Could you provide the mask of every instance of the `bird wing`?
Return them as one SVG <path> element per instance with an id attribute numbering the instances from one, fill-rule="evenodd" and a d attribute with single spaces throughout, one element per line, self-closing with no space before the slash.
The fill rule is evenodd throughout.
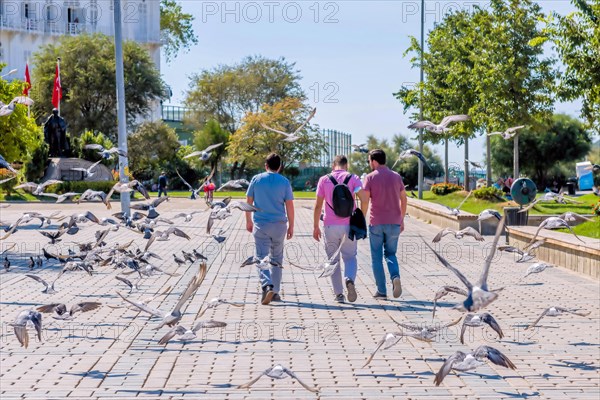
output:
<path id="1" fill-rule="evenodd" d="M 576 235 L 576 234 L 566 221 L 565 221 L 562 219 L 560 219 L 560 224 L 564 226 L 569 229 L 569 230 L 579 241 L 584 242 L 580 237 Z"/>
<path id="2" fill-rule="evenodd" d="M 306 389 L 314 393 L 318 393 L 318 388 L 312 387 L 303 382 L 293 371 L 285 367 L 283 369 L 286 374 L 292 378 L 298 381 L 298 383 Z"/>
<path id="3" fill-rule="evenodd" d="M 498 246 L 498 250 L 512 253 L 516 253 L 520 255 L 522 255 L 525 253 L 519 249 L 515 247 L 506 245 L 501 245 L 503 246 Z"/>
<path id="4" fill-rule="evenodd" d="M 436 125 L 430 121 L 418 121 L 408 126 L 409 129 L 425 129 L 433 127 L 437 126 Z"/>
<path id="5" fill-rule="evenodd" d="M 440 369 L 437 373 L 434 379 L 434 385 L 439 386 L 447 375 L 449 374 L 455 362 L 459 362 L 465 359 L 466 354 L 460 351 L 458 351 L 449 357 L 448 357 Z"/>
<path id="6" fill-rule="evenodd" d="M 76 168 L 72 168 L 69 170 L 84 172 L 88 173 L 87 172 L 89 171 L 85 168 L 82 168 L 78 167 Z"/>
<path id="7" fill-rule="evenodd" d="M 171 227 L 167 229 L 167 233 L 169 234 L 173 234 L 176 236 L 182 237 L 187 239 L 190 240 L 191 238 L 184 232 L 180 229 L 175 227 Z"/>
<path id="8" fill-rule="evenodd" d="M 56 307 L 62 306 L 66 308 L 66 305 L 65 305 L 61 303 L 53 303 L 51 304 L 45 305 L 37 307 L 36 309 L 38 312 L 45 313 L 52 313 Z"/>
<path id="9" fill-rule="evenodd" d="M 530 328 L 535 327 L 542 318 L 547 314 L 550 309 L 551 308 L 546 308 L 541 314 L 535 321 L 525 328 L 525 330 L 528 330 Z"/>
<path id="10" fill-rule="evenodd" d="M 50 185 L 63 183 L 63 181 L 57 180 L 55 180 L 51 179 L 41 184 L 41 188 L 43 189 Z"/>
<path id="11" fill-rule="evenodd" d="M 70 312 L 70 315 L 74 315 L 77 312 L 86 312 L 94 310 L 100 307 L 102 303 L 98 302 L 82 302 L 72 305 L 71 307 Z"/>
<path id="12" fill-rule="evenodd" d="M 249 381 L 245 383 L 238 386 L 237 388 L 240 389 L 245 389 L 249 388 L 260 379 L 260 378 L 271 370 L 271 368 L 269 368 L 261 373 L 261 374 Z"/>
<path id="13" fill-rule="evenodd" d="M 103 146 L 99 144 L 88 144 L 84 146 L 84 149 L 88 149 L 93 150 L 103 151 L 105 150 Z"/>
<path id="14" fill-rule="evenodd" d="M 269 127 L 262 123 L 261 122 L 261 126 L 265 129 L 281 134 L 285 135 L 287 137 L 291 136 L 290 135 L 289 133 Z"/>
<path id="15" fill-rule="evenodd" d="M 505 217 L 503 217 L 498 224 L 490 252 L 486 258 L 484 263 L 484 267 L 482 273 L 478 282 L 478 286 L 482 288 L 483 290 L 487 290 L 487 280 L 491 263 L 495 254 L 500 236 L 505 223 Z"/>
<path id="16" fill-rule="evenodd" d="M 146 312 L 152 315 L 158 317 L 163 318 L 167 315 L 166 314 L 160 310 L 150 307 L 145 304 L 131 300 L 128 299 L 124 297 L 121 293 L 117 291 L 117 294 L 125 301 L 129 303 L 142 311 Z"/>
<path id="17" fill-rule="evenodd" d="M 338 257 L 341 251 L 347 237 L 347 235 L 343 235 L 342 239 L 339 246 L 329 259 L 328 262 L 331 263 Z"/>
<path id="18" fill-rule="evenodd" d="M 478 241 L 484 241 L 484 237 L 475 229 L 472 227 L 469 226 L 458 232 L 461 233 L 464 235 L 471 236 L 477 240 Z"/>
<path id="19" fill-rule="evenodd" d="M 456 122 L 461 122 L 466 121 L 471 119 L 468 115 L 450 115 L 443 118 L 439 125 L 445 128 L 446 127 L 451 123 Z"/>
<path id="20" fill-rule="evenodd" d="M 456 274 L 456 275 L 463 283 L 467 288 L 469 292 L 471 292 L 473 286 L 469 281 L 459 270 L 454 267 L 438 253 L 422 238 L 424 243 L 432 250 L 438 259 L 445 267 L 449 269 Z"/>
<path id="21" fill-rule="evenodd" d="M 309 122 L 314 116 L 316 113 L 316 108 L 313 108 L 311 112 L 307 118 L 293 133 L 294 135 L 303 129 Z"/>
<path id="22" fill-rule="evenodd" d="M 30 274 L 25 274 L 25 276 L 35 280 L 39 282 L 44 285 L 46 289 L 50 286 L 49 285 L 45 280 L 38 276 Z"/>
<path id="23" fill-rule="evenodd" d="M 502 330 L 497 321 L 491 314 L 487 313 L 483 313 L 481 317 L 483 322 L 487 324 L 498 334 L 501 339 L 504 335 Z"/>
<path id="24" fill-rule="evenodd" d="M 445 228 L 436 234 L 432 241 L 433 243 L 437 243 L 446 235 L 452 233 L 456 234 L 455 233 L 457 232 L 449 228 Z"/>
<path id="25" fill-rule="evenodd" d="M 207 147 L 207 148 L 203 151 L 207 153 L 217 148 L 223 144 L 224 143 L 217 143 L 219 144 L 214 144 Z"/>
<path id="26" fill-rule="evenodd" d="M 509 359 L 501 352 L 493 347 L 483 345 L 480 346 L 472 353 L 475 358 L 482 358 L 484 357 L 491 361 L 493 364 L 501 366 L 512 369 L 517 369 L 513 362 Z"/>
<path id="27" fill-rule="evenodd" d="M 377 344 L 377 345 L 374 350 L 370 353 L 369 357 L 365 363 L 362 368 L 365 368 L 372 360 L 377 352 L 382 347 L 385 342 L 387 337 L 387 332 L 383 337 Z"/>
<path id="28" fill-rule="evenodd" d="M 192 329 L 194 333 L 201 329 L 205 329 L 218 328 L 224 327 L 228 324 L 227 323 L 219 321 L 210 320 L 208 321 L 201 321 L 196 324 Z"/>
<path id="29" fill-rule="evenodd" d="M 565 312 L 576 315 L 581 316 L 587 316 L 591 313 L 590 311 L 584 312 L 580 312 L 576 310 L 567 309 L 560 307 L 555 307 L 560 311 Z"/>
<path id="30" fill-rule="evenodd" d="M 526 126 L 517 126 L 513 127 L 507 128 L 505 132 L 511 134 L 515 132 L 520 129 L 524 128 Z"/>
<path id="31" fill-rule="evenodd" d="M 465 318 L 461 327 L 460 338 L 460 343 L 463 344 L 464 344 L 464 334 L 466 330 L 468 322 L 470 322 L 474 315 L 475 314 L 467 314 L 467 315 Z"/>
<path id="32" fill-rule="evenodd" d="M 201 151 L 195 151 L 183 157 L 185 159 L 200 155 L 203 152 Z"/>
<path id="33" fill-rule="evenodd" d="M 200 265 L 200 269 L 198 275 L 194 276 L 190 281 L 186 289 L 181 296 L 173 311 L 179 311 L 183 305 L 187 300 L 193 296 L 200 286 L 204 279 L 206 275 L 206 270 L 207 266 L 205 262 Z"/>
<path id="34" fill-rule="evenodd" d="M 255 212 L 259 210 L 258 208 L 246 202 L 242 201 L 235 201 L 228 204 L 229 209 L 230 208 L 235 208 L 239 209 L 243 211 L 251 212 Z"/>
<path id="35" fill-rule="evenodd" d="M 170 340 L 178 334 L 184 334 L 186 330 L 183 326 L 179 325 L 177 325 L 172 328 L 159 340 L 158 344 L 162 345 L 166 345 Z"/>
<path id="36" fill-rule="evenodd" d="M 15 335 L 20 343 L 22 347 L 27 348 L 28 346 L 29 340 L 29 336 L 25 325 L 13 325 L 13 327 Z"/>
<path id="37" fill-rule="evenodd" d="M 471 195 L 473 192 L 474 191 L 469 191 L 467 196 L 463 199 L 456 209 L 459 210 Z"/>
<path id="38" fill-rule="evenodd" d="M 102 159 L 99 160 L 91 165 L 87 170 L 90 174 L 91 172 L 98 164 L 102 162 Z"/>
<path id="39" fill-rule="evenodd" d="M 176 172 L 179 177 L 184 184 L 190 189 L 188 190 L 193 190 L 193 188 L 181 175 L 176 168 Z"/>
<path id="40" fill-rule="evenodd" d="M 118 275 L 114 278 L 122 282 L 131 288 L 133 287 L 133 284 L 128 279 Z"/>
<path id="41" fill-rule="evenodd" d="M 38 185 L 32 182 L 27 182 L 22 184 L 21 184 L 14 187 L 13 189 L 23 189 L 28 191 L 32 191 L 36 189 L 37 189 Z"/>

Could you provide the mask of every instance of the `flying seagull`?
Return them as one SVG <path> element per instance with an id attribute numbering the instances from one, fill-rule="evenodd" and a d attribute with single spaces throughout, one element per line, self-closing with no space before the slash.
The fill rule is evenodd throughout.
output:
<path id="1" fill-rule="evenodd" d="M 485 346 L 480 346 L 472 352 L 466 353 L 459 351 L 448 357 L 434 378 L 434 382 L 436 386 L 439 386 L 451 370 L 460 371 L 469 371 L 485 364 L 483 359 L 487 359 L 496 365 L 502 366 L 506 368 L 516 369 L 516 366 L 500 351 L 492 347 L 483 345 Z"/>
<path id="2" fill-rule="evenodd" d="M 460 342 L 464 345 L 464 334 L 468 326 L 469 327 L 480 327 L 486 324 L 490 326 L 498 335 L 501 340 L 504 336 L 502 330 L 496 320 L 491 314 L 485 312 L 478 314 L 467 314 L 463 322 L 461 330 L 460 338 Z"/>
<path id="3" fill-rule="evenodd" d="M 146 189 L 138 180 L 133 180 L 128 182 L 117 182 L 111 189 L 107 195 L 107 199 L 110 199 L 114 192 L 120 193 L 131 192 L 137 190 L 145 199 L 149 200 L 150 196 Z"/>
<path id="4" fill-rule="evenodd" d="M 271 128 L 261 123 L 261 126 L 265 129 L 284 135 L 285 139 L 282 141 L 289 142 L 294 142 L 300 139 L 300 136 L 296 135 L 308 124 L 308 122 L 312 119 L 316 113 L 316 108 L 313 109 L 305 121 L 292 132 L 291 133 Z"/>
<path id="5" fill-rule="evenodd" d="M 184 239 L 190 240 L 191 238 L 184 232 L 178 228 L 174 227 L 170 227 L 165 231 L 156 231 L 152 233 L 145 247 L 144 251 L 147 251 L 151 244 L 156 240 L 160 241 L 164 241 L 168 240 L 170 235 L 172 234 L 176 236 L 186 238 Z"/>
<path id="6" fill-rule="evenodd" d="M 498 131 L 490 133 L 486 136 L 501 135 L 504 140 L 508 140 L 514 137 L 518 133 L 517 131 L 525 127 L 526 126 L 516 126 L 507 129 L 503 132 Z"/>
<path id="7" fill-rule="evenodd" d="M 383 349 L 387 349 L 398 343 L 402 337 L 411 337 L 418 340 L 426 342 L 433 342 L 436 336 L 436 332 L 458 324 L 463 317 L 459 317 L 459 318 L 449 323 L 441 325 L 440 324 L 434 325 L 420 325 L 399 323 L 394 320 L 398 325 L 408 331 L 386 333 L 378 343 L 375 349 L 371 353 L 363 367 L 364 368 L 371 362 L 377 352 L 383 347 Z"/>
<path id="8" fill-rule="evenodd" d="M 55 283 L 62 274 L 60 272 L 59 274 L 50 284 L 40 277 L 36 275 L 30 274 L 25 274 L 26 277 L 30 278 L 35 280 L 45 286 L 43 291 L 42 289 L 42 293 L 47 294 L 53 294 L 57 293 L 57 292 L 54 287 Z"/>
<path id="9" fill-rule="evenodd" d="M 14 187 L 14 189 L 22 189 L 31 192 L 34 196 L 38 196 L 42 194 L 45 188 L 51 185 L 63 183 L 62 181 L 58 180 L 49 180 L 39 184 L 32 182 L 27 182 L 20 185 Z"/>
<path id="10" fill-rule="evenodd" d="M 549 229 L 557 229 L 563 227 L 568 228 L 573 235 L 580 241 L 586 243 L 582 239 L 578 237 L 569 225 L 565 220 L 559 217 L 549 217 L 540 223 L 537 230 L 536 230 L 535 234 L 530 241 L 529 244 L 533 244 L 539 233 L 542 228 Z"/>
<path id="11" fill-rule="evenodd" d="M 432 243 L 438 243 L 445 236 L 449 234 L 453 234 L 456 239 L 461 239 L 465 236 L 469 236 L 473 237 L 476 241 L 484 241 L 484 237 L 475 229 L 469 226 L 461 230 L 457 231 L 450 228 L 444 228 L 433 238 Z"/>
<path id="12" fill-rule="evenodd" d="M 202 310 L 198 316 L 199 317 L 201 317 L 208 309 L 215 308 L 220 305 L 225 304 L 237 307 L 243 307 L 243 305 L 230 302 L 230 301 L 217 297 L 210 299 L 206 304 L 206 307 Z"/>
<path id="13" fill-rule="evenodd" d="M 72 169 L 70 170 L 83 172 L 84 176 L 84 179 L 87 179 L 93 177 L 97 171 L 95 170 L 97 165 L 101 163 L 102 159 L 92 164 L 90 167 L 86 168 L 77 167 L 75 168 L 70 168 Z"/>
<path id="14" fill-rule="evenodd" d="M 187 182 L 181 175 L 177 169 L 176 170 L 177 175 L 178 175 L 181 180 L 189 189 L 191 193 L 190 199 L 196 200 L 200 192 L 204 187 L 207 182 L 211 179 L 215 172 L 216 166 L 215 169 L 214 167 L 209 175 L 209 176 L 204 179 L 204 183 L 200 185 L 197 189 L 194 189 L 192 185 Z"/>
<path id="15" fill-rule="evenodd" d="M 203 150 L 197 151 L 195 151 L 183 157 L 185 159 L 193 157 L 199 156 L 200 160 L 205 162 L 206 161 L 210 158 L 212 150 L 216 149 L 217 148 L 223 144 L 224 143 L 217 143 L 219 144 L 214 144 L 209 146 Z"/>
<path id="16" fill-rule="evenodd" d="M 464 160 L 466 161 L 472 166 L 476 168 L 483 169 L 483 167 L 480 163 L 471 161 L 469 160 Z"/>
<path id="17" fill-rule="evenodd" d="M 531 248 L 527 251 L 523 251 L 513 246 L 506 245 L 498 246 L 498 251 L 502 251 L 511 253 L 515 253 L 521 256 L 515 261 L 518 263 L 522 263 L 533 260 L 535 258 L 534 251 L 545 243 L 545 239 L 542 240 L 539 240 L 532 244 Z"/>
<path id="18" fill-rule="evenodd" d="M 298 268 L 315 272 L 318 271 L 322 271 L 318 278 L 324 277 L 328 277 L 332 276 L 336 269 L 339 265 L 339 255 L 347 237 L 347 235 L 344 235 L 338 247 L 328 260 L 315 266 L 304 266 L 295 264 L 290 261 L 290 264 Z"/>
<path id="19" fill-rule="evenodd" d="M 108 195 L 102 191 L 95 191 L 91 189 L 86 189 L 81 195 L 77 201 L 78 204 L 83 201 L 88 201 L 99 200 L 103 202 L 107 208 L 107 209 L 111 209 L 112 207 L 110 203 L 110 197 L 106 196 Z"/>
<path id="20" fill-rule="evenodd" d="M 545 309 L 539 317 L 532 323 L 525 328 L 526 331 L 531 328 L 536 326 L 542 318 L 546 316 L 550 317 L 554 317 L 562 315 L 568 313 L 580 316 L 587 316 L 592 312 L 581 312 L 576 309 L 569 309 L 558 306 L 553 306 Z"/>
<path id="21" fill-rule="evenodd" d="M 17 174 L 17 171 L 13 168 L 11 164 L 6 161 L 2 155 L 0 155 L 0 168 L 4 168 L 15 174 Z"/>
<path id="22" fill-rule="evenodd" d="M 247 212 L 254 212 L 258 211 L 258 208 L 244 201 L 235 201 L 231 202 L 231 197 L 229 197 L 220 202 L 212 203 L 211 206 L 211 212 L 210 212 L 207 224 L 207 234 L 210 234 L 210 232 L 215 220 L 223 220 L 231 216 L 231 209 L 238 209 Z"/>
<path id="23" fill-rule="evenodd" d="M 238 386 L 239 389 L 248 389 L 254 384 L 263 376 L 267 376 L 274 379 L 282 379 L 288 376 L 298 381 L 298 383 L 306 389 L 314 393 L 318 393 L 318 388 L 312 387 L 303 382 L 293 371 L 279 364 L 277 364 L 265 370 L 259 375 L 248 382 L 245 383 Z"/>
<path id="24" fill-rule="evenodd" d="M 460 214 L 460 209 L 471 195 L 473 192 L 474 191 L 469 191 L 467 195 L 456 208 L 452 208 L 447 206 L 444 206 L 449 210 L 449 214 L 451 215 L 455 215 L 456 216 Z M 418 197 L 416 196 L 412 195 L 414 196 L 412 197 Z"/>
<path id="25" fill-rule="evenodd" d="M 425 166 L 429 169 L 431 169 L 427 163 L 425 157 L 421 153 L 416 150 L 412 149 L 408 149 L 400 153 L 400 154 L 398 158 L 392 166 L 391 168 L 392 170 L 401 159 L 405 159 L 410 157 L 413 156 L 417 157 L 423 164 Z"/>
<path id="26" fill-rule="evenodd" d="M 355 150 L 354 151 L 361 153 L 367 153 L 369 152 L 368 148 L 364 147 L 366 146 L 366 143 L 363 143 L 358 145 L 352 144 L 351 143 L 351 147 Z"/>
<path id="27" fill-rule="evenodd" d="M 94 310 L 100 307 L 102 303 L 96 302 L 81 302 L 72 305 L 69 310 L 66 305 L 62 303 L 55 303 L 41 306 L 36 308 L 38 312 L 45 313 L 53 313 L 52 318 L 60 320 L 70 320 L 74 319 L 77 312 L 86 312 Z"/>
<path id="28" fill-rule="evenodd" d="M 56 199 L 56 203 L 61 203 L 68 199 L 69 199 L 78 195 L 81 195 L 81 193 L 72 192 L 68 192 L 63 194 L 47 193 L 43 192 L 39 194 L 42 196 L 51 197 Z"/>
<path id="29" fill-rule="evenodd" d="M 123 157 L 127 157 L 127 152 L 126 152 L 115 147 L 109 148 L 111 149 L 105 149 L 102 145 L 98 144 L 88 144 L 84 146 L 84 149 L 92 150 L 96 150 L 99 155 L 104 159 L 108 159 L 113 156 L 111 155 L 117 154 Z"/>
<path id="30" fill-rule="evenodd" d="M 41 342 L 42 316 L 39 312 L 31 310 L 26 310 L 20 312 L 12 324 L 9 324 L 13 327 L 15 335 L 20 343 L 22 347 L 27 348 L 29 343 L 29 336 L 27 330 L 27 325 L 33 325 L 37 333 L 38 338 Z"/>
<path id="31" fill-rule="evenodd" d="M 206 275 L 207 267 L 206 263 L 202 263 L 198 274 L 191 279 L 176 305 L 171 312 L 167 313 L 157 309 L 148 306 L 142 303 L 127 299 L 119 292 L 116 293 L 124 300 L 139 309 L 154 316 L 162 318 L 160 324 L 153 330 L 157 330 L 166 325 L 173 328 L 181 319 L 183 315 L 181 311 L 182 306 L 194 295 L 203 281 Z"/>
<path id="32" fill-rule="evenodd" d="M 409 129 L 424 129 L 437 134 L 441 134 L 449 131 L 448 126 L 452 123 L 457 122 L 461 122 L 466 121 L 471 119 L 468 115 L 451 115 L 443 118 L 441 122 L 437 124 L 425 120 L 416 122 L 408 126 Z"/>
<path id="33" fill-rule="evenodd" d="M 144 211 L 148 211 L 147 218 L 153 219 L 158 217 L 160 214 L 156 210 L 157 207 L 165 201 L 169 201 L 167 196 L 161 196 L 163 197 L 156 198 L 152 200 L 145 203 L 131 205 L 131 208 L 134 209 Z"/>
<path id="34" fill-rule="evenodd" d="M 532 274 L 536 273 L 540 273 L 547 269 L 548 268 L 552 268 L 555 266 L 542 262 L 538 262 L 534 264 L 533 264 L 527 268 L 525 275 L 521 278 L 523 279 Z"/>
<path id="35" fill-rule="evenodd" d="M 495 253 L 501 232 L 503 228 L 503 223 L 499 223 L 497 228 L 490 252 L 485 260 L 482 272 L 480 277 L 476 284 L 472 284 L 459 270 L 454 267 L 438 253 L 423 239 L 423 241 L 434 253 L 440 262 L 447 268 L 454 272 L 467 288 L 468 294 L 462 305 L 455 307 L 462 311 L 466 310 L 472 312 L 476 312 L 492 303 L 498 296 L 498 294 L 489 290 L 487 282 L 490 266 Z"/>
<path id="36" fill-rule="evenodd" d="M 26 106 L 30 106 L 34 104 L 34 101 L 30 98 L 26 96 L 17 96 L 12 99 L 7 105 L 0 100 L 0 116 L 7 116 L 13 113 L 15 108 L 16 104 L 21 104 Z"/>
<path id="37" fill-rule="evenodd" d="M 196 332 L 202 329 L 221 328 L 227 325 L 225 322 L 210 320 L 208 321 L 201 321 L 196 324 L 190 329 L 186 328 L 181 325 L 177 325 L 172 328 L 159 340 L 158 344 L 165 345 L 172 339 L 176 336 L 179 336 L 178 339 L 183 342 L 194 340 L 197 337 Z"/>

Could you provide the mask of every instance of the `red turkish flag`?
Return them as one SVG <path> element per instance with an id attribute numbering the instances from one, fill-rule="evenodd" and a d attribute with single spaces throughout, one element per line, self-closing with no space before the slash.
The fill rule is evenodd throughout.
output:
<path id="1" fill-rule="evenodd" d="M 62 90 L 60 76 L 60 71 L 58 63 L 56 64 L 55 75 L 54 86 L 53 90 L 52 101 L 54 108 L 58 108 L 60 103 L 60 101 L 62 98 Z"/>
<path id="2" fill-rule="evenodd" d="M 26 63 L 25 74 L 25 83 L 26 83 L 25 87 L 23 91 L 23 95 L 28 96 L 31 86 L 31 81 L 28 63 Z"/>

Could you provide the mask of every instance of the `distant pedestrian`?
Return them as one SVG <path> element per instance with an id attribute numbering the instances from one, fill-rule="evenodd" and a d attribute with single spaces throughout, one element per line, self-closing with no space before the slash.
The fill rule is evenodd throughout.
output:
<path id="1" fill-rule="evenodd" d="M 399 266 L 396 255 L 399 236 L 404 229 L 404 218 L 406 214 L 407 202 L 407 197 L 402 179 L 399 174 L 389 169 L 386 165 L 386 153 L 380 149 L 373 149 L 368 154 L 369 165 L 372 170 L 365 179 L 364 190 L 371 205 L 369 225 L 369 233 L 372 267 L 377 289 L 374 297 L 383 299 L 387 297 L 385 273 L 383 267 L 383 261 L 385 257 L 393 288 L 393 297 L 398 298 L 402 292 Z"/>
<path id="2" fill-rule="evenodd" d="M 246 212 L 246 229 L 254 235 L 256 251 L 255 256 L 261 260 L 269 256 L 272 266 L 265 270 L 258 269 L 259 278 L 262 289 L 262 295 L 261 304 L 266 305 L 273 301 L 281 301 L 279 293 L 281 288 L 284 244 L 285 237 L 289 240 L 293 237 L 294 225 L 294 216 L 293 193 L 289 180 L 278 173 L 281 167 L 281 159 L 279 155 L 272 153 L 266 158 L 265 167 L 266 171 L 253 177 L 247 190 L 247 202 L 256 206 L 259 210 L 252 213 Z"/>
<path id="3" fill-rule="evenodd" d="M 354 197 L 356 193 L 360 199 L 363 213 L 367 212 L 367 195 L 362 189 L 362 184 L 358 176 L 348 172 L 348 161 L 345 155 L 337 155 L 334 160 L 332 172 L 320 178 L 317 185 L 317 199 L 314 209 L 313 239 L 320 241 L 321 233 L 319 226 L 322 208 L 325 202 L 324 225 L 324 237 L 327 256 L 330 259 L 342 243 L 342 239 L 346 238 L 341 248 L 341 257 L 344 263 L 344 281 L 348 297 L 348 301 L 352 302 L 356 301 L 357 297 L 355 282 L 357 271 L 357 241 L 347 238 L 350 231 L 350 216 L 355 207 Z M 341 261 L 331 276 L 331 280 L 336 302 L 344 302 L 344 286 L 342 282 Z M 347 188 L 349 198 L 343 195 Z M 349 202 L 349 207 L 345 207 L 345 202 Z M 340 188 L 339 185 L 345 185 L 346 188 Z"/>
<path id="4" fill-rule="evenodd" d="M 158 197 L 160 197 L 163 192 L 166 197 L 167 195 L 167 179 L 165 171 L 162 171 L 158 179 Z"/>
<path id="5" fill-rule="evenodd" d="M 209 178 L 204 186 L 205 197 L 205 201 L 209 203 L 213 201 L 213 195 L 216 188 L 216 185 L 212 182 L 211 178 L 210 180 Z"/>

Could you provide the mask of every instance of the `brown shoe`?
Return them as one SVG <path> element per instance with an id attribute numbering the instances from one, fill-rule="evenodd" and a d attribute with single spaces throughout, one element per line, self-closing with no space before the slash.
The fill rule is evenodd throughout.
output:
<path id="1" fill-rule="evenodd" d="M 273 286 L 272 285 L 268 285 L 262 288 L 263 291 L 261 303 L 263 305 L 267 305 L 272 301 L 273 297 L 275 294 L 273 290 Z"/>

